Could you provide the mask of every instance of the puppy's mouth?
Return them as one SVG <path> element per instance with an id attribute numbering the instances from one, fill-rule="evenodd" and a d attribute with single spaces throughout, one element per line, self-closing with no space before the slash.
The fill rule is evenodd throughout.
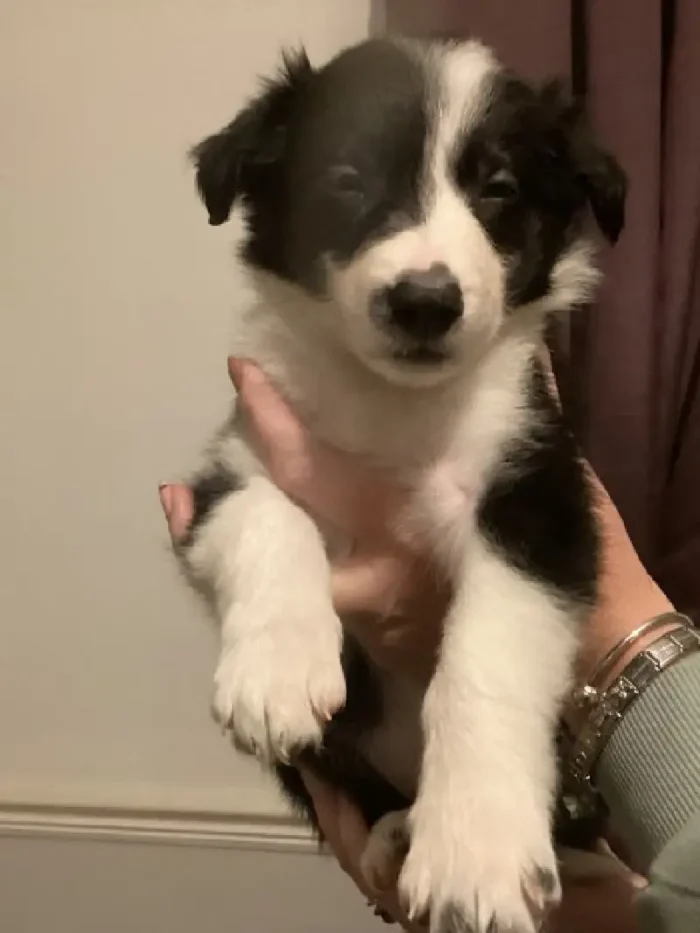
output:
<path id="1" fill-rule="evenodd" d="M 392 359 L 396 362 L 412 366 L 438 366 L 448 361 L 450 357 L 449 353 L 442 347 L 426 344 L 422 344 L 396 349 L 392 352 Z"/>

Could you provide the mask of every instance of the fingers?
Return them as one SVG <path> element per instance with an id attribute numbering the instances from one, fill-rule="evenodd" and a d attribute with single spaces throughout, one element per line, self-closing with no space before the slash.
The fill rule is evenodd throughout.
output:
<path id="1" fill-rule="evenodd" d="M 310 437 L 301 422 L 283 398 L 275 389 L 261 369 L 251 362 L 230 357 L 228 361 L 229 374 L 238 394 L 238 398 L 250 420 L 259 447 L 259 451 L 265 463 L 283 476 L 294 478 L 299 474 L 299 481 L 303 481 L 308 474 Z"/>
<path id="2" fill-rule="evenodd" d="M 188 487 L 181 484 L 164 484 L 159 489 L 160 500 L 172 540 L 176 543 L 184 536 L 191 522 L 193 514 L 193 504 L 191 491 Z"/>
<path id="3" fill-rule="evenodd" d="M 341 793 L 320 779 L 309 770 L 301 769 L 302 779 L 312 799 L 319 824 L 331 848 L 341 867 L 352 879 L 371 904 L 377 903 L 382 910 L 411 933 L 425 933 L 424 929 L 415 924 L 410 923 L 400 908 L 396 894 L 390 893 L 382 896 L 380 901 L 376 893 L 370 890 L 361 872 L 360 862 L 368 837 L 368 829 L 358 809 Z"/>
<path id="4" fill-rule="evenodd" d="M 360 868 L 360 861 L 368 835 L 367 828 L 358 809 L 352 805 L 344 795 L 309 771 L 305 769 L 301 772 L 305 786 L 311 797 L 319 824 L 326 840 L 343 870 L 350 875 L 366 896 L 370 893 L 362 876 Z"/>

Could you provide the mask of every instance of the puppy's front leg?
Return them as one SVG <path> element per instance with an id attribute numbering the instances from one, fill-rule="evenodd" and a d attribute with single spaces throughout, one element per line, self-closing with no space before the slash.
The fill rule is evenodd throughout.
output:
<path id="1" fill-rule="evenodd" d="M 322 539 L 313 521 L 263 476 L 252 476 L 243 487 L 220 498 L 194 534 L 186 552 L 186 561 L 193 575 L 208 584 L 221 625 L 221 653 L 215 677 L 214 712 L 220 722 L 231 729 L 237 745 L 264 760 L 287 760 L 295 750 L 320 743 L 324 725 L 345 700 L 345 684 L 340 662 L 341 625 L 332 605 L 329 567 Z"/>
<path id="2" fill-rule="evenodd" d="M 400 881 L 400 889 L 414 915 L 430 911 L 433 930 L 477 933 L 534 933 L 548 906 L 559 899 L 559 884 L 550 828 L 556 774 L 554 735 L 563 697 L 568 687 L 576 637 L 575 614 L 553 592 L 513 567 L 485 541 L 477 536 L 469 546 L 469 556 L 448 619 L 439 663 L 424 703 L 425 752 L 419 792 L 410 816 L 411 846 Z"/>

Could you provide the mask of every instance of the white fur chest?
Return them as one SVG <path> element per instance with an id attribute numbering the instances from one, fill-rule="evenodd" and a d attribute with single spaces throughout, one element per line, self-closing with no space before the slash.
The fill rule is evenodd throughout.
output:
<path id="1" fill-rule="evenodd" d="M 358 453 L 377 465 L 393 471 L 412 485 L 425 476 L 433 490 L 476 493 L 484 475 L 492 468 L 510 439 L 521 432 L 526 414 L 523 404 L 524 375 L 533 353 L 532 341 L 505 336 L 472 371 L 462 373 L 445 384 L 424 389 L 393 384 L 372 372 L 331 335 L 333 329 L 326 326 L 323 315 L 333 315 L 333 309 L 320 309 L 315 305 L 289 308 L 266 305 L 246 309 L 237 324 L 234 353 L 257 361 L 317 436 L 345 451 Z"/>
<path id="2" fill-rule="evenodd" d="M 237 325 L 235 353 L 257 361 L 317 436 L 343 450 L 356 453 L 396 476 L 396 480 L 414 491 L 401 524 L 408 537 L 428 540 L 448 567 L 463 552 L 473 528 L 471 517 L 509 442 L 524 431 L 528 417 L 524 381 L 534 350 L 534 343 L 507 333 L 473 369 L 437 386 L 425 388 L 397 385 L 372 372 L 329 333 L 323 315 L 332 315 L 334 310 L 313 305 L 290 308 L 271 303 L 246 310 Z"/>

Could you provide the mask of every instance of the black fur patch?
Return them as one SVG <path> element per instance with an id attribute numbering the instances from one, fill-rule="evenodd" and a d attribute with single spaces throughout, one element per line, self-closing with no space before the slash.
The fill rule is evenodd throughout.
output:
<path id="1" fill-rule="evenodd" d="M 288 124 L 296 102 L 314 74 L 305 52 L 285 54 L 278 78 L 265 82 L 263 92 L 235 117 L 232 122 L 219 132 L 205 139 L 191 151 L 191 155 L 196 167 L 196 180 L 200 195 L 209 213 L 210 224 L 219 225 L 227 222 L 236 198 L 243 198 L 248 208 L 254 210 L 258 195 L 266 194 L 266 187 L 274 177 L 274 167 L 279 164 L 285 153 Z"/>
<path id="2" fill-rule="evenodd" d="M 305 55 L 288 56 L 281 74 L 224 130 L 206 140 L 194 150 L 198 187 L 214 224 L 225 222 L 238 196 L 246 209 L 248 236 L 243 252 L 246 262 L 298 283 L 315 293 L 323 288 L 323 255 L 344 259 L 373 240 L 419 219 L 419 180 L 428 132 L 424 76 L 418 61 L 392 42 L 374 40 L 346 50 L 317 72 L 312 70 Z"/>
<path id="3" fill-rule="evenodd" d="M 183 548 L 189 546 L 194 540 L 198 529 L 208 517 L 213 509 L 223 498 L 232 493 L 241 490 L 244 486 L 243 480 L 228 468 L 220 464 L 215 464 L 194 479 L 190 486 L 193 502 L 193 516 L 186 536 L 182 543 Z"/>
<path id="4" fill-rule="evenodd" d="M 388 782 L 372 768 L 351 746 L 342 744 L 334 738 L 328 739 L 320 751 L 306 750 L 298 758 L 299 766 L 309 770 L 328 784 L 344 793 L 360 811 L 367 826 L 371 826 L 387 813 L 406 808 L 409 802 Z M 311 797 L 302 779 L 299 769 L 291 765 L 278 764 L 275 770 L 281 787 L 294 807 L 309 822 L 321 839 L 322 835 Z"/>
<path id="5" fill-rule="evenodd" d="M 497 248 L 509 258 L 508 301 L 511 308 L 539 299 L 548 292 L 553 265 L 580 232 L 589 206 L 605 236 L 616 241 L 624 222 L 625 177 L 615 161 L 590 141 L 581 117 L 561 87 L 553 82 L 538 90 L 509 75 L 498 76 L 487 112 L 465 139 L 463 148 L 455 154 L 453 169 L 455 178 Z"/>
<path id="6" fill-rule="evenodd" d="M 482 531 L 514 566 L 575 602 L 594 603 L 597 591 L 598 565 L 598 531 L 592 508 L 592 494 L 574 438 L 565 425 L 558 407 L 549 394 L 543 372 L 538 367 L 533 370 L 530 387 L 530 404 L 535 413 L 535 425 L 530 435 L 519 442 L 494 478 L 480 508 L 478 519 Z"/>

